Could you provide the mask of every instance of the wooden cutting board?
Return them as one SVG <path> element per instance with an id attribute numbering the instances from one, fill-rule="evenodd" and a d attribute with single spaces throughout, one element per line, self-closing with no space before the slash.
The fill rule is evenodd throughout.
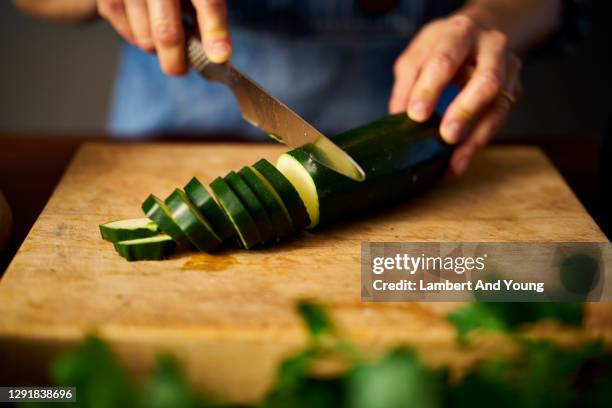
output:
<path id="1" fill-rule="evenodd" d="M 608 241 L 543 154 L 532 147 L 498 147 L 485 150 L 462 179 L 447 179 L 420 197 L 387 212 L 300 235 L 274 248 L 256 251 L 231 250 L 215 255 L 180 253 L 168 261 L 128 263 L 116 254 L 111 244 L 100 239 L 97 225 L 110 220 L 141 216 L 140 203 L 151 192 L 163 197 L 195 175 L 205 182 L 264 157 L 274 160 L 283 147 L 258 144 L 96 144 L 83 145 L 0 283 L 0 354 L 10 380 L 0 383 L 13 384 L 23 374 L 43 373 L 48 360 L 85 334 L 96 333 L 111 341 L 130 369 L 140 374 L 149 368 L 157 352 L 170 351 L 183 360 L 192 382 L 211 392 L 242 403 L 258 399 L 271 383 L 279 360 L 304 342 L 305 334 L 293 308 L 297 299 L 312 298 L 326 303 L 345 334 L 373 351 L 398 343 L 411 345 L 433 364 L 448 363 L 460 367 L 501 349 L 498 343 L 484 343 L 475 351 L 460 350 L 444 317 L 453 304 L 443 303 L 368 304 L 360 302 L 360 242 L 368 241 Z M 612 321 L 609 304 L 589 305 L 588 334 L 611 335 Z M 558 338 L 577 339 L 585 334 L 559 332 Z"/>

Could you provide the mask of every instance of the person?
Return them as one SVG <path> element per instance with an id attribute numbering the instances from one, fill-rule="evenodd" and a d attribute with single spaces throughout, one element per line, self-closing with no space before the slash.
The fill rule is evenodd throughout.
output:
<path id="1" fill-rule="evenodd" d="M 555 30 L 561 18 L 561 0 L 454 0 L 438 1 L 410 0 L 191 0 L 204 49 L 211 62 L 220 63 L 230 60 L 323 132 L 330 134 L 362 124 L 388 113 L 404 112 L 415 121 L 425 122 L 433 113 L 445 88 L 451 83 L 459 83 L 460 91 L 449 104 L 440 122 L 440 134 L 449 143 L 458 144 L 449 167 L 456 174 L 463 173 L 476 150 L 486 145 L 500 129 L 522 91 L 520 55 Z M 238 133 L 259 137 L 266 136 L 242 120 L 232 94 L 221 85 L 203 80 L 194 72 L 189 72 L 185 54 L 186 36 L 182 22 L 183 3 L 179 0 L 13 0 L 17 7 L 43 17 L 74 21 L 98 13 L 108 21 L 127 43 L 122 53 L 108 128 L 114 133 L 136 137 L 154 132 L 210 132 Z"/>

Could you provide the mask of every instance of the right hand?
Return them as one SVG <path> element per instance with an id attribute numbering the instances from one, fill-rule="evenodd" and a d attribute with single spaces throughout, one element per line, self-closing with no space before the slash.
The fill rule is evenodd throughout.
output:
<path id="1" fill-rule="evenodd" d="M 161 68 L 164 73 L 171 75 L 181 75 L 186 73 L 188 69 L 185 50 L 185 33 L 182 22 L 181 0 L 96 0 L 99 14 L 110 22 L 118 33 L 127 41 L 149 52 L 156 52 L 159 58 Z M 204 50 L 210 60 L 215 63 L 224 63 L 231 57 L 232 47 L 227 22 L 227 9 L 225 0 L 191 0 L 196 11 L 196 17 Z"/>

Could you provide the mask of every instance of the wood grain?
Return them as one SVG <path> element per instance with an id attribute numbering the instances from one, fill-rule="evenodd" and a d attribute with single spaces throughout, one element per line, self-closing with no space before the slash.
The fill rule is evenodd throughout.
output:
<path id="1" fill-rule="evenodd" d="M 202 388 L 235 401 L 246 402 L 258 399 L 271 383 L 278 360 L 304 342 L 304 331 L 292 308 L 298 298 L 314 298 L 327 304 L 346 334 L 373 352 L 398 343 L 414 346 L 432 364 L 450 363 L 459 368 L 504 349 L 498 341 L 485 340 L 477 350 L 459 352 L 451 329 L 444 318 L 446 312 L 457 305 L 446 303 L 369 304 L 360 302 L 360 242 L 365 241 L 608 241 L 542 153 L 535 148 L 513 147 L 490 148 L 478 157 L 464 178 L 445 180 L 422 196 L 383 213 L 305 233 L 276 247 L 252 252 L 230 250 L 214 255 L 179 252 L 168 261 L 128 263 L 117 255 L 110 244 L 99 239 L 98 224 L 115 219 L 140 216 L 140 203 L 151 192 L 163 197 L 195 175 L 205 183 L 263 157 L 273 160 L 283 149 L 264 145 L 212 144 L 159 144 L 119 145 L 96 143 L 83 145 L 0 283 L 0 355 L 4 356 L 6 366 L 19 367 L 28 361 L 30 373 L 86 333 L 96 333 L 111 341 L 133 372 L 146 372 L 158 352 L 171 351 L 185 363 L 191 380 Z M 607 304 L 590 305 L 587 332 L 567 333 L 554 329 L 555 337 L 570 341 L 599 334 L 611 337 L 612 322 Z"/>

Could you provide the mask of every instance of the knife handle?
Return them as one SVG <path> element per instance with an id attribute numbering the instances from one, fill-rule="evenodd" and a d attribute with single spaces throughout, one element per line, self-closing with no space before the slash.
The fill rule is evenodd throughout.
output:
<path id="1" fill-rule="evenodd" d="M 187 55 L 190 65 L 208 80 L 220 82 L 229 85 L 229 79 L 230 71 L 227 63 L 219 64 L 212 63 L 205 54 L 200 41 L 195 35 L 189 35 L 187 42 Z"/>

